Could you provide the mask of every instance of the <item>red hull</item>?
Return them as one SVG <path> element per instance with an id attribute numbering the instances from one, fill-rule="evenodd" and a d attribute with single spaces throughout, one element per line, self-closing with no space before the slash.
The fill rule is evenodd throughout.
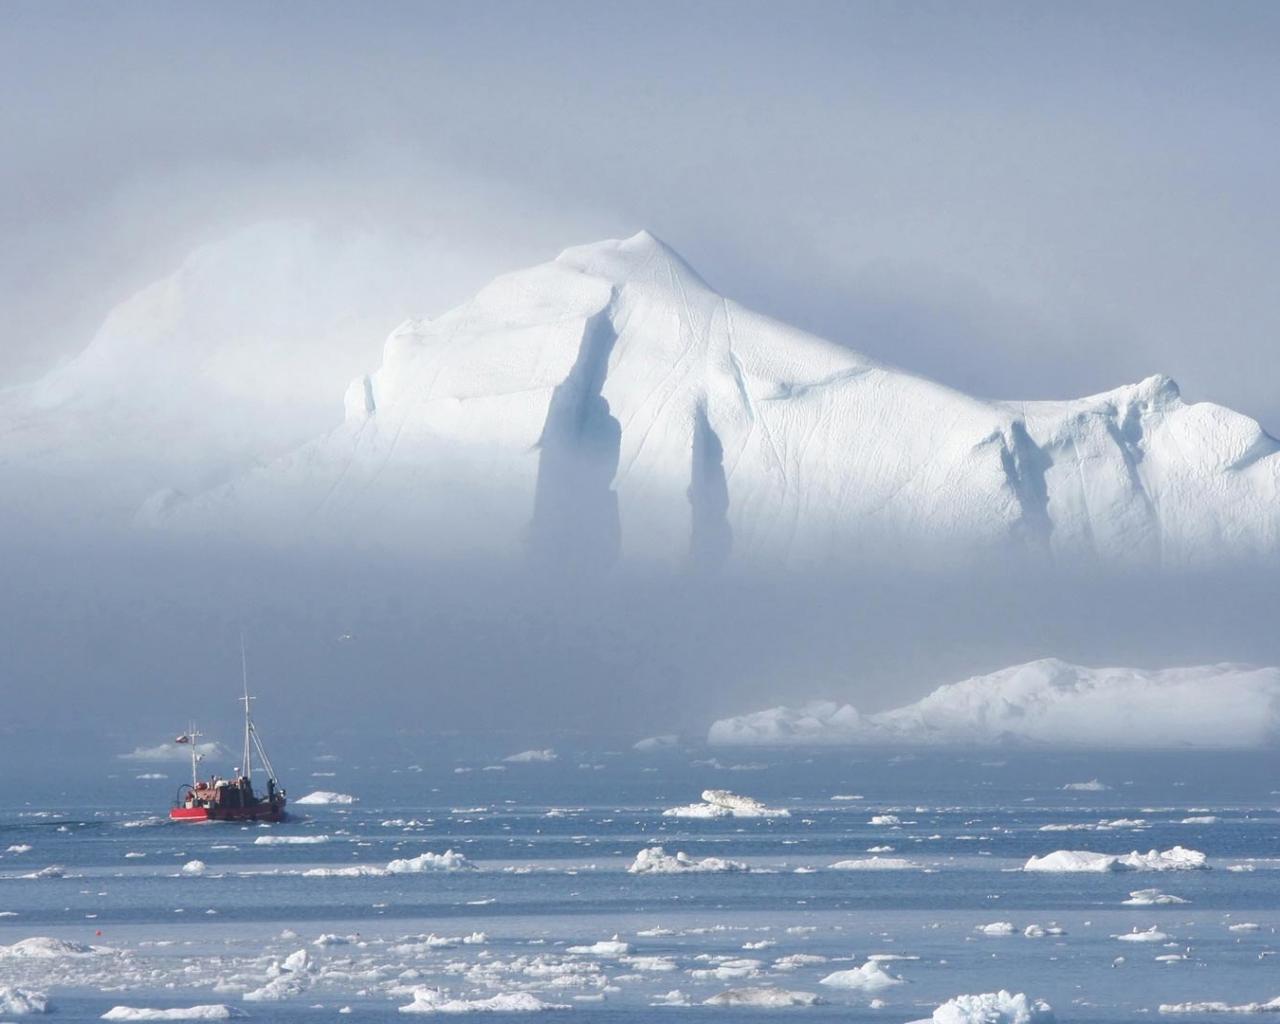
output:
<path id="1" fill-rule="evenodd" d="M 285 819 L 284 806 L 268 806 L 237 808 L 212 808 L 197 806 L 195 807 L 172 807 L 169 813 L 170 820 L 187 821 L 250 821 L 279 822 Z"/>

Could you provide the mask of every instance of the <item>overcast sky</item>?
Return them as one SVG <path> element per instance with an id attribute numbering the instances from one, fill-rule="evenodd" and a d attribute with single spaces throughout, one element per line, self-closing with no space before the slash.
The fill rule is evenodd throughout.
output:
<path id="1" fill-rule="evenodd" d="M 1280 291 L 1273 285 L 1280 249 L 1275 111 L 1280 108 L 1280 7 L 1270 4 L 591 3 L 5 4 L 0 42 L 0 303 L 6 311 L 0 382 L 26 380 L 82 346 L 109 306 L 172 267 L 193 244 L 255 219 L 298 214 L 432 239 L 435 219 L 478 238 L 448 286 L 424 283 L 423 304 L 454 302 L 494 274 L 589 239 L 650 228 L 683 253 L 714 286 L 746 303 L 884 359 L 990 397 L 1053 397 L 1100 390 L 1159 371 L 1174 375 L 1190 398 L 1212 398 L 1256 415 L 1280 433 Z"/>

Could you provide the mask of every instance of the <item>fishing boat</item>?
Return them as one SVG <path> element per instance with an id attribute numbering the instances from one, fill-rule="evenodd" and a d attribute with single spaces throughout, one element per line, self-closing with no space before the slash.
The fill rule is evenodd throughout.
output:
<path id="1" fill-rule="evenodd" d="M 248 692 L 246 659 L 242 640 L 242 672 L 244 692 L 240 700 L 244 706 L 244 740 L 241 764 L 232 777 L 225 779 L 215 775 L 205 781 L 199 777 L 199 766 L 203 758 L 198 749 L 198 739 L 202 735 L 191 722 L 187 731 L 174 738 L 176 743 L 190 745 L 192 782 L 181 786 L 169 814 L 170 819 L 180 821 L 257 821 L 278 822 L 285 818 L 286 792 L 281 788 L 252 718 L 251 704 L 254 699 Z M 266 780 L 266 793 L 260 795 L 253 789 L 253 763 L 255 752 Z"/>

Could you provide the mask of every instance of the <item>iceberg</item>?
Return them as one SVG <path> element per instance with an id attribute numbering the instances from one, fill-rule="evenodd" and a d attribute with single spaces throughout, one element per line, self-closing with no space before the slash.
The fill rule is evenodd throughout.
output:
<path id="1" fill-rule="evenodd" d="M 821 979 L 818 984 L 841 989 L 868 992 L 876 992 L 903 984 L 903 978 L 891 974 L 877 961 L 873 959 L 856 968 L 831 973 Z"/>
<path id="2" fill-rule="evenodd" d="M 1023 871 L 1068 873 L 1079 872 L 1158 871 L 1203 869 L 1207 867 L 1205 853 L 1177 846 L 1165 851 L 1151 850 L 1146 853 L 1135 851 L 1128 854 L 1116 855 L 1082 851 L 1059 850 L 1041 857 L 1031 857 L 1024 866 Z"/>
<path id="3" fill-rule="evenodd" d="M 401 1013 L 440 1013 L 449 1014 L 479 1012 L 512 1013 L 517 1012 L 532 1012 L 569 1009 L 568 1005 L 547 1003 L 527 992 L 501 993 L 487 997 L 471 999 L 453 997 L 441 989 L 420 987 L 413 991 L 413 1003 L 398 1008 Z"/>
<path id="4" fill-rule="evenodd" d="M 293 801 L 298 805 L 349 805 L 357 802 L 357 798 L 351 795 L 328 791 L 315 791 Z"/>
<path id="5" fill-rule="evenodd" d="M 681 851 L 672 856 L 667 854 L 661 845 L 641 850 L 627 870 L 633 874 L 660 874 L 715 873 L 747 871 L 747 865 L 741 862 L 714 857 L 696 859 Z"/>
<path id="6" fill-rule="evenodd" d="M 724 817 L 747 818 L 772 817 L 789 817 L 790 812 L 786 809 L 768 807 L 759 801 L 732 793 L 726 790 L 709 789 L 702 792 L 703 802 L 670 808 L 663 811 L 663 816 L 679 818 L 717 818 Z"/>
<path id="7" fill-rule="evenodd" d="M 1055 1024 L 1056 1018 L 1050 1006 L 1042 1000 L 1031 1000 L 1024 993 L 1013 994 L 1005 990 L 999 992 L 957 996 L 936 1008 L 930 1018 L 912 1024 Z"/>
<path id="8" fill-rule="evenodd" d="M 531 749 L 507 756 L 503 760 L 508 763 L 549 763 L 557 760 L 558 756 L 553 749 Z"/>
<path id="9" fill-rule="evenodd" d="M 196 317 L 226 326 L 229 313 L 208 299 L 228 292 L 227 262 L 237 252 L 252 269 L 263 256 L 243 247 L 206 260 L 118 312 L 74 368 L 11 397 L 0 413 L 0 465 L 36 447 L 20 428 L 41 411 L 40 452 L 57 451 L 57 418 L 85 388 L 112 379 L 117 399 L 141 363 L 171 369 L 170 393 L 189 403 L 202 366 L 215 366 L 219 384 L 284 421 L 248 460 L 243 427 L 202 439 L 225 454 L 222 473 L 201 486 L 119 484 L 120 502 L 141 491 L 140 528 L 327 545 L 375 541 L 399 552 L 507 555 L 532 547 L 597 563 L 676 567 L 732 564 L 926 567 L 985 564 L 996 551 L 1036 563 L 1182 567 L 1270 560 L 1280 554 L 1280 445 L 1252 418 L 1208 402 L 1187 403 L 1172 379 L 1158 375 L 1099 394 L 1067 401 L 989 401 L 970 396 L 753 312 L 713 290 L 681 256 L 647 231 L 568 249 L 552 261 L 497 278 L 460 307 L 430 319 L 409 319 L 387 337 L 377 369 L 340 359 L 352 383 L 329 397 L 346 419 L 325 433 L 290 420 L 271 386 L 289 396 L 297 384 L 284 374 L 260 375 L 251 358 L 252 325 L 231 324 L 224 351 L 197 348 L 192 363 L 169 367 L 184 326 L 203 341 L 219 335 Z M 91 451 L 103 431 L 96 406 L 64 448 Z M 138 412 L 131 432 L 168 435 Z M 185 324 L 183 302 L 194 290 L 204 299 Z M 294 288 L 273 265 L 268 275 L 288 298 Z"/>
<path id="10" fill-rule="evenodd" d="M 1224 1013 L 1239 1014 L 1280 1013 L 1280 995 L 1265 1002 L 1253 1002 L 1241 1004 L 1233 1004 L 1221 1001 L 1188 1002 L 1173 1004 L 1162 1004 L 1157 1008 L 1161 1014 L 1195 1014 Z"/>
<path id="11" fill-rule="evenodd" d="M 817 701 L 798 708 L 779 707 L 716 721 L 708 731 L 708 743 L 720 746 L 811 746 L 863 744 L 986 746 L 1007 745 L 1131 749 L 1237 749 L 1263 747 L 1280 738 L 1280 669 L 1223 664 L 1151 670 L 1128 668 L 1090 668 L 1054 659 L 1042 659 L 939 687 L 918 702 L 864 717 L 849 705 Z M 1066 785 L 1065 789 L 1092 792 L 1108 788 L 1093 780 Z"/>
<path id="12" fill-rule="evenodd" d="M 116 1006 L 101 1015 L 101 1020 L 118 1021 L 193 1021 L 223 1020 L 247 1016 L 244 1012 L 224 1004 L 206 1004 L 183 1008 L 156 1009 Z"/>
<path id="13" fill-rule="evenodd" d="M 0 1014 L 19 1016 L 49 1013 L 49 1000 L 45 993 L 24 988 L 4 986 L 0 985 Z"/>
<path id="14" fill-rule="evenodd" d="M 787 990 L 774 986 L 764 986 L 733 989 L 726 990 L 703 1001 L 703 1005 L 725 1007 L 783 1008 L 790 1007 L 819 1005 L 823 1000 L 815 993 Z"/>

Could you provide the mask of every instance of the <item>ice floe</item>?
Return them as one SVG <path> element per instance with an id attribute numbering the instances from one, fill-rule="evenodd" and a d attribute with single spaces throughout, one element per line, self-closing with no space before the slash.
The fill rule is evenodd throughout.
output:
<path id="1" fill-rule="evenodd" d="M 1146 943 L 1167 942 L 1170 937 L 1167 933 L 1160 931 L 1158 927 L 1154 925 L 1145 930 L 1134 929 L 1127 933 L 1113 934 L 1112 938 L 1122 941 L 1137 943 Z"/>
<path id="2" fill-rule="evenodd" d="M 403 1013 L 443 1013 L 450 1014 L 476 1012 L 531 1012 L 569 1009 L 567 1005 L 544 1002 L 529 992 L 500 993 L 492 996 L 470 999 L 454 997 L 440 988 L 420 987 L 413 990 L 413 1003 L 398 1008 Z"/>
<path id="3" fill-rule="evenodd" d="M 822 1001 L 818 994 L 802 991 L 792 991 L 773 986 L 728 989 L 703 1001 L 703 1005 L 721 1007 L 739 1007 L 780 1008 L 819 1005 Z"/>
<path id="4" fill-rule="evenodd" d="M 326 843 L 332 838 L 328 835 L 265 835 L 254 838 L 254 845 L 312 845 Z"/>
<path id="5" fill-rule="evenodd" d="M 1239 1004 L 1232 1004 L 1221 1001 L 1186 1002 L 1173 1004 L 1159 1004 L 1159 1012 L 1163 1014 L 1197 1014 L 1220 1013 L 1243 1014 L 1268 1013 L 1280 1013 L 1280 995 L 1266 1002 L 1254 1002 Z"/>
<path id="6" fill-rule="evenodd" d="M 905 870 L 921 869 L 922 865 L 904 858 L 872 856 L 865 858 L 844 859 L 831 864 L 830 868 L 834 870 L 852 871 Z"/>
<path id="7" fill-rule="evenodd" d="M 1022 993 L 1012 994 L 1004 989 L 994 993 L 958 995 L 935 1009 L 928 1021 L 913 1024 L 1013 1024 L 1055 1024 L 1056 1019 L 1050 1006 L 1042 1000 L 1032 1000 Z"/>
<path id="8" fill-rule="evenodd" d="M 679 818 L 715 818 L 726 817 L 747 818 L 770 817 L 789 817 L 790 812 L 786 809 L 768 807 L 759 801 L 721 789 L 709 789 L 702 792 L 702 803 L 698 803 L 670 808 L 663 811 L 663 816 Z"/>
<path id="9" fill-rule="evenodd" d="M 870 959 L 859 967 L 831 973 L 822 978 L 819 983 L 834 988 L 867 992 L 876 992 L 902 984 L 903 979 L 890 973 L 882 967 L 881 963 L 874 959 Z"/>
<path id="10" fill-rule="evenodd" d="M 351 795 L 331 791 L 317 790 L 297 799 L 293 802 L 298 805 L 349 805 L 357 802 L 357 798 Z"/>
<path id="11" fill-rule="evenodd" d="M 1165 851 L 1151 850 L 1146 853 L 1135 851 L 1121 855 L 1104 854 L 1088 851 L 1058 850 L 1041 857 L 1030 857 L 1022 870 L 1030 872 L 1094 872 L 1191 870 L 1207 868 L 1206 855 L 1201 852 L 1175 846 Z"/>
<path id="12" fill-rule="evenodd" d="M 1179 897 L 1164 893 L 1154 888 L 1148 888 L 1129 892 L 1129 899 L 1121 901 L 1123 905 L 1136 906 L 1164 905 L 1187 904 L 1187 900 Z"/>
<path id="13" fill-rule="evenodd" d="M 707 873 L 747 871 L 747 865 L 741 862 L 715 857 L 696 859 L 681 851 L 669 856 L 663 847 L 656 846 L 641 850 L 627 870 L 633 874 L 658 874 Z"/>
<path id="14" fill-rule="evenodd" d="M 558 756 L 554 749 L 531 749 L 516 753 L 503 758 L 504 762 L 517 764 L 524 763 L 549 763 L 557 760 Z"/>
<path id="15" fill-rule="evenodd" d="M 354 865 L 342 867 L 319 867 L 302 871 L 303 877 L 327 877 L 342 878 L 365 877 L 381 877 L 439 871 L 476 870 L 476 865 L 459 852 L 450 849 L 441 854 L 428 851 L 415 857 L 391 860 L 385 866 L 367 865 Z"/>
<path id="16" fill-rule="evenodd" d="M 100 1019 L 112 1021 L 195 1021 L 222 1020 L 247 1016 L 243 1011 L 224 1004 L 205 1004 L 188 1007 L 160 1009 L 117 1006 L 102 1014 Z"/>
<path id="17" fill-rule="evenodd" d="M 0 986 L 0 1014 L 19 1016 L 41 1014 L 49 1012 L 49 1000 L 46 994 L 39 991 L 17 987 Z"/>

